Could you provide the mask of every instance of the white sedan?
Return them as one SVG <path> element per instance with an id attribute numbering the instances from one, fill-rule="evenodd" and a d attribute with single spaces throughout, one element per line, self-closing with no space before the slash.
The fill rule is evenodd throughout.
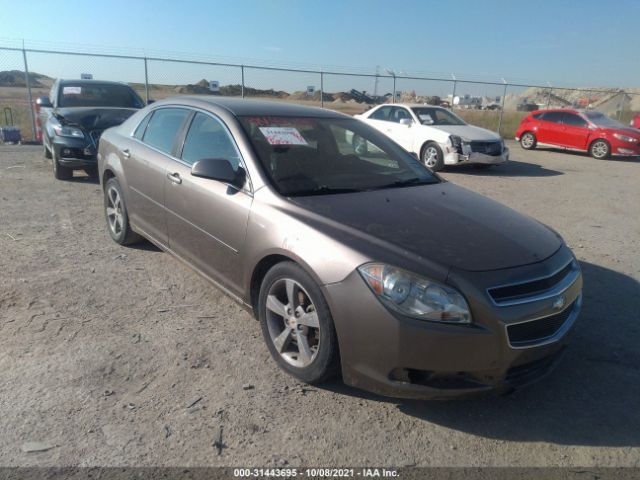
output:
<path id="1" fill-rule="evenodd" d="M 507 162 L 510 152 L 499 135 L 489 130 L 467 124 L 464 120 L 445 108 L 423 104 L 387 104 L 381 105 L 355 117 L 375 128 L 385 134 L 408 151 L 414 153 L 430 170 L 439 171 L 446 165 L 454 165 L 464 163 L 471 163 L 483 166 L 489 166 Z M 356 151 L 361 148 L 359 136 L 351 140 Z"/>

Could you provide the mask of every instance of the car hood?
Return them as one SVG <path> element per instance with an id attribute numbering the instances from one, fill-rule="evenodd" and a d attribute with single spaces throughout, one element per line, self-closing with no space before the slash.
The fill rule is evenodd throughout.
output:
<path id="1" fill-rule="evenodd" d="M 451 134 L 459 136 L 463 139 L 481 141 L 494 141 L 502 139 L 498 134 L 489 130 L 471 125 L 438 125 L 433 127 Z"/>
<path id="2" fill-rule="evenodd" d="M 635 138 L 640 142 L 640 130 L 630 127 L 608 128 L 601 127 L 596 130 L 597 133 L 605 133 L 612 134 L 616 133 L 628 136 Z"/>
<path id="3" fill-rule="evenodd" d="M 555 232 L 538 222 L 485 197 L 458 186 L 446 182 L 440 184 L 381 190 L 359 193 L 290 198 L 294 204 L 327 219 L 344 230 L 355 229 L 365 235 L 352 235 L 353 242 L 366 241 L 367 236 L 378 243 L 383 242 L 397 250 L 398 246 L 407 253 L 420 256 L 440 265 L 468 271 L 487 271 L 514 267 L 542 261 L 556 252 L 562 245 L 562 240 Z"/>
<path id="4" fill-rule="evenodd" d="M 87 130 L 103 130 L 114 126 L 119 125 L 137 111 L 137 109 L 129 108 L 97 107 L 79 107 L 77 108 L 59 108 L 54 111 L 54 115 L 63 123 L 71 125 L 79 126 Z"/>

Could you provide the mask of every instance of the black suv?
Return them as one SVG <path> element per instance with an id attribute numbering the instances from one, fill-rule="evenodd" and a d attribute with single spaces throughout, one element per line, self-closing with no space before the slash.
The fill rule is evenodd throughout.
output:
<path id="1" fill-rule="evenodd" d="M 57 79 L 53 85 L 49 96 L 36 99 L 40 109 L 40 122 L 43 128 L 44 157 L 52 159 L 54 176 L 61 180 L 71 179 L 74 169 L 84 169 L 90 176 L 97 172 L 97 149 L 100 136 L 104 130 L 120 124 L 138 109 L 144 106 L 143 100 L 128 84 L 93 80 L 67 80 Z"/>

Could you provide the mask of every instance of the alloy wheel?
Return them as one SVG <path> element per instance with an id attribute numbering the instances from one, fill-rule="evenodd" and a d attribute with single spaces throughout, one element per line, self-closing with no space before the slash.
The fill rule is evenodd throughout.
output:
<path id="1" fill-rule="evenodd" d="M 122 208 L 122 202 L 118 190 L 112 186 L 107 190 L 107 200 L 106 213 L 110 229 L 115 236 L 120 235 L 123 229 L 124 219 Z"/>
<path id="2" fill-rule="evenodd" d="M 526 134 L 521 138 L 521 143 L 524 148 L 530 148 L 533 146 L 534 140 L 533 136 L 530 134 Z"/>
<path id="3" fill-rule="evenodd" d="M 604 158 L 608 153 L 608 146 L 605 142 L 601 141 L 598 141 L 593 145 L 592 150 L 594 157 L 599 158 Z"/>
<path id="4" fill-rule="evenodd" d="M 438 153 L 437 149 L 433 146 L 428 146 L 425 151 L 425 164 L 428 168 L 432 168 L 436 166 L 437 165 L 438 157 Z"/>
<path id="5" fill-rule="evenodd" d="M 290 365 L 300 368 L 306 367 L 312 363 L 318 354 L 320 343 L 320 326 L 317 312 L 310 296 L 298 282 L 289 278 L 283 278 L 274 282 L 269 289 L 266 302 L 266 312 L 267 326 L 270 338 L 280 356 Z"/>

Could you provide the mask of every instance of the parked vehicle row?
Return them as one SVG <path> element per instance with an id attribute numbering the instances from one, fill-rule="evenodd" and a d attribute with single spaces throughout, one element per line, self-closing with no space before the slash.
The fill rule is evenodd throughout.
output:
<path id="1" fill-rule="evenodd" d="M 267 347 L 279 367 L 305 382 L 320 383 L 341 374 L 345 383 L 385 395 L 418 398 L 445 398 L 509 390 L 537 380 L 550 371 L 567 342 L 581 307 L 582 275 L 577 261 L 558 233 L 487 198 L 443 180 L 409 152 L 369 124 L 336 112 L 290 104 L 211 97 L 184 97 L 160 101 L 137 112 L 119 126 L 107 130 L 100 139 L 98 161 L 107 227 L 112 239 L 125 246 L 144 237 L 190 266 L 241 304 L 259 320 Z"/>

